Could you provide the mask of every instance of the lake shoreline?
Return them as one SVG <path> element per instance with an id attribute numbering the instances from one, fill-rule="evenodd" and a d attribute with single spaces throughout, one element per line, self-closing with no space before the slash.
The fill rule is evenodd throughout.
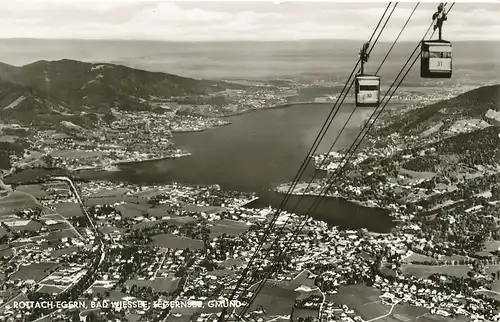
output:
<path id="1" fill-rule="evenodd" d="M 287 108 L 299 105 L 330 105 L 334 103 L 322 102 L 315 102 L 307 101 L 305 102 L 288 103 L 284 104 L 276 105 L 253 109 L 249 109 L 229 114 L 228 115 L 218 116 L 220 118 L 226 118 L 243 115 L 246 114 L 265 110 L 269 110 Z M 228 125 L 231 124 L 230 122 Z"/>

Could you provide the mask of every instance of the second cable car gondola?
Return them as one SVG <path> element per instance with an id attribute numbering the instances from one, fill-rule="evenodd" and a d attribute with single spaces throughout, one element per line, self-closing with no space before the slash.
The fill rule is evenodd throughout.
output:
<path id="1" fill-rule="evenodd" d="M 376 75 L 357 75 L 355 81 L 355 96 L 356 106 L 361 107 L 377 107 L 380 102 L 380 77 Z"/>
<path id="2" fill-rule="evenodd" d="M 364 63 L 368 62 L 369 55 L 367 51 L 370 43 L 365 43 L 359 52 L 361 64 L 361 68 L 359 74 L 356 75 L 355 80 L 355 101 L 356 107 L 378 107 L 380 103 L 380 77 L 376 75 L 368 75 L 364 74 Z"/>
<path id="3" fill-rule="evenodd" d="M 423 78 L 451 78 L 452 74 L 452 46 L 451 42 L 442 39 L 442 30 L 443 22 L 447 20 L 447 15 L 445 11 L 444 4 L 441 2 L 432 18 L 437 21 L 434 26 L 434 30 L 438 29 L 439 39 L 422 41 L 421 46 L 421 61 L 420 76 Z"/>

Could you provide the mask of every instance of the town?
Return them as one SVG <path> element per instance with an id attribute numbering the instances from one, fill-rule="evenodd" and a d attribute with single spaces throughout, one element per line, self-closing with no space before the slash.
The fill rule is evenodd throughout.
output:
<path id="1" fill-rule="evenodd" d="M 500 271 L 497 217 L 500 205 L 500 166 L 498 162 L 498 127 L 471 120 L 458 120 L 444 131 L 437 131 L 444 123 L 419 136 L 399 133 L 368 138 L 370 145 L 361 149 L 348 166 L 348 174 L 331 182 L 321 179 L 297 185 L 293 194 L 317 194 L 326 188 L 329 196 L 343 198 L 371 207 L 388 209 L 397 225 L 390 233 L 379 234 L 364 230 L 343 230 L 324 222 L 270 208 L 256 209 L 246 206 L 256 198 L 255 194 L 224 190 L 217 185 L 205 186 L 174 183 L 156 186 L 80 179 L 77 171 L 88 169 L 114 170 L 120 163 L 166 158 L 189 157 L 189 152 L 175 147 L 171 136 L 177 132 L 200 131 L 229 124 L 227 116 L 286 103 L 290 95 L 300 96 L 301 87 L 287 85 L 278 90 L 262 86 L 250 92 L 234 90 L 205 96 L 179 97 L 174 100 L 151 99 L 156 111 L 127 112 L 114 108 L 93 132 L 71 122 L 62 122 L 56 129 L 34 130 L 11 124 L 1 125 L 4 132 L 25 132 L 26 149 L 11 156 L 12 167 L 5 176 L 27 169 L 65 169 L 67 174 L 38 176 L 28 180 L 2 185 L 0 204 L 0 261 L 0 321 L 52 321 L 56 320 L 101 321 L 183 321 L 216 322 L 225 308 L 202 305 L 167 307 L 152 303 L 226 301 L 233 292 L 243 306 L 230 309 L 229 319 L 260 322 L 280 320 L 304 321 L 369 321 L 390 317 L 408 320 L 500 321 Z M 344 164 L 345 150 L 312 156 L 317 168 L 329 176 Z M 251 259 L 275 215 L 275 225 L 255 261 Z M 37 305 L 27 311 L 26 303 L 62 303 L 84 303 L 83 307 Z M 378 125 L 378 131 L 393 125 L 394 111 L 388 111 Z M 409 92 L 400 98 L 427 104 L 425 96 Z M 471 145 L 478 141 L 478 130 L 485 149 L 472 153 Z M 442 165 L 460 152 L 460 157 L 452 170 Z M 458 145 L 440 144 L 445 140 L 455 140 L 458 134 L 464 136 Z M 206 103 L 224 96 L 224 103 Z M 94 305 L 108 301 L 125 305 Z M 288 183 L 276 188 L 282 192 L 288 189 Z M 489 120 L 497 117 L 494 111 L 488 111 Z M 414 107 L 408 113 L 418 113 L 423 109 Z M 253 264 L 247 275 L 246 268 L 252 260 Z M 239 285 L 240 276 L 249 277 Z"/>

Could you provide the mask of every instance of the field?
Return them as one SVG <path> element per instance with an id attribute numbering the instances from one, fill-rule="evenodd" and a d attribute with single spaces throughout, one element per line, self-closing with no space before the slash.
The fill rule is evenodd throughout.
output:
<path id="1" fill-rule="evenodd" d="M 5 248 L 3 247 L 8 245 L 0 245 L 0 258 L 5 257 L 12 256 L 14 254 L 12 249 L 10 248 Z"/>
<path id="2" fill-rule="evenodd" d="M 224 233 L 230 236 L 237 236 L 248 230 L 249 226 L 244 223 L 236 221 L 225 219 L 221 219 L 223 220 L 214 221 L 214 226 L 210 228 L 211 233 L 210 234 L 211 238 L 220 236 Z"/>
<path id="3" fill-rule="evenodd" d="M 42 185 L 35 184 L 33 185 L 21 185 L 16 188 L 16 190 L 23 192 L 25 192 L 35 197 L 36 198 L 41 198 L 49 196 L 50 194 L 48 191 L 44 190 Z"/>
<path id="4" fill-rule="evenodd" d="M 421 307 L 417 307 L 406 305 L 395 305 L 391 314 L 387 315 L 390 312 L 391 306 L 382 304 L 379 298 L 381 292 L 374 288 L 362 285 L 341 286 L 337 295 L 327 297 L 333 302 L 340 304 L 346 304 L 366 321 L 375 320 L 385 322 L 398 322 L 421 321 L 433 321 L 434 315 L 431 319 L 427 319 L 428 309 Z M 437 317 L 437 321 L 444 321 L 450 319 Z"/>
<path id="5" fill-rule="evenodd" d="M 163 222 L 167 222 L 170 225 L 174 225 L 181 226 L 189 222 L 195 221 L 195 219 L 191 217 L 185 216 L 169 216 L 172 218 L 168 219 L 162 219 L 153 221 L 145 222 L 141 222 L 132 226 L 132 230 L 143 229 L 148 227 L 152 227 L 159 224 Z"/>
<path id="6" fill-rule="evenodd" d="M 267 313 L 267 315 L 291 315 L 293 306 L 298 295 L 293 289 L 289 289 L 282 283 L 279 284 L 272 281 L 268 281 L 255 299 L 249 311 L 255 310 L 262 306 Z M 237 309 L 235 313 L 239 313 L 242 309 Z M 254 285 L 251 289 L 255 289 Z"/>
<path id="7" fill-rule="evenodd" d="M 172 310 L 172 314 L 167 318 L 167 322 L 190 322 L 193 315 L 200 311 L 201 311 L 201 309 L 196 307 L 176 307 Z M 182 314 L 182 316 L 176 318 L 173 314 Z"/>
<path id="8" fill-rule="evenodd" d="M 50 255 L 53 258 L 57 258 L 62 256 L 66 254 L 73 254 L 79 251 L 79 247 L 77 246 L 70 246 L 72 247 L 63 248 L 52 251 Z"/>
<path id="9" fill-rule="evenodd" d="M 401 269 L 404 274 L 409 274 L 421 278 L 425 278 L 434 274 L 446 274 L 452 276 L 461 277 L 465 277 L 467 273 L 470 269 L 470 267 L 466 265 L 453 265 L 455 266 L 447 265 L 440 266 L 436 265 L 421 265 L 405 264 L 401 266 Z"/>
<path id="10" fill-rule="evenodd" d="M 20 209 L 33 208 L 41 208 L 42 206 L 31 196 L 23 192 L 15 191 L 0 199 L 0 217 L 11 214 Z"/>
<path id="11" fill-rule="evenodd" d="M 427 261 L 430 262 L 436 262 L 438 261 L 434 258 L 428 256 L 413 252 L 410 256 L 404 258 L 403 261 L 404 263 L 421 262 Z"/>
<path id="12" fill-rule="evenodd" d="M 402 168 L 401 168 L 397 170 L 399 171 L 398 172 L 404 175 L 406 175 L 415 179 L 431 179 L 436 176 L 436 174 L 432 172 L 421 172 L 413 171 Z"/>
<path id="13" fill-rule="evenodd" d="M 65 237 L 69 238 L 73 238 L 77 237 L 73 229 L 64 229 L 66 230 L 56 231 L 50 232 L 48 235 L 43 238 L 43 239 L 50 240 L 58 240 Z"/>
<path id="14" fill-rule="evenodd" d="M 0 227 L 0 238 L 7 234 L 7 230 L 3 227 Z"/>
<path id="15" fill-rule="evenodd" d="M 139 287 L 150 287 L 154 290 L 158 292 L 172 292 L 176 290 L 179 280 L 178 278 L 157 278 L 153 280 L 129 280 L 124 283 L 129 287 L 132 287 L 133 284 Z"/>
<path id="16" fill-rule="evenodd" d="M 300 317 L 304 318 L 304 319 L 308 317 L 317 318 L 319 313 L 317 309 L 298 309 L 294 308 L 293 310 L 292 317 L 292 321 L 297 321 Z"/>
<path id="17" fill-rule="evenodd" d="M 64 181 L 52 181 L 48 182 L 45 182 L 43 185 L 44 188 L 47 189 L 67 190 L 70 190 L 70 188 L 68 184 Z"/>
<path id="18" fill-rule="evenodd" d="M 138 202 L 140 204 L 147 205 L 147 200 L 141 198 L 129 196 L 111 196 L 113 197 L 108 197 L 90 198 L 86 197 L 83 201 L 86 206 L 101 205 L 114 205 L 112 204 L 123 202 L 134 203 L 134 204 Z"/>
<path id="19" fill-rule="evenodd" d="M 116 187 L 118 188 L 108 189 L 104 189 L 97 192 L 89 196 L 89 198 L 98 198 L 109 197 L 122 196 L 130 190 L 126 188 Z"/>
<path id="20" fill-rule="evenodd" d="M 153 240 L 152 245 L 157 247 L 177 249 L 186 249 L 188 248 L 193 250 L 196 249 L 200 249 L 203 247 L 203 243 L 201 240 L 197 240 L 175 235 L 167 234 L 161 234 L 159 235 L 153 236 Z"/>
<path id="21" fill-rule="evenodd" d="M 470 259 L 469 257 L 457 255 L 447 256 L 442 256 L 438 259 L 427 256 L 422 254 L 416 253 L 412 253 L 411 255 L 403 259 L 403 262 L 407 264 L 416 263 L 421 262 L 419 263 L 425 262 L 440 263 L 445 264 L 446 262 L 455 261 L 466 260 Z"/>
<path id="22" fill-rule="evenodd" d="M 491 240 L 493 241 L 489 241 L 485 242 L 484 246 L 484 250 L 489 252 L 496 251 L 500 249 L 500 241 L 496 240 Z"/>
<path id="23" fill-rule="evenodd" d="M 182 210 L 189 212 L 196 213 L 201 213 L 203 212 L 209 214 L 218 213 L 226 210 L 226 208 L 214 206 L 207 206 L 191 205 L 187 205 L 182 208 Z"/>
<path id="24" fill-rule="evenodd" d="M 33 220 L 26 220 L 25 223 L 21 221 L 17 222 L 21 224 L 17 225 L 14 225 L 9 227 L 14 231 L 21 231 L 25 230 L 30 231 L 38 231 L 41 229 L 42 225 L 42 224 L 37 221 Z"/>
<path id="25" fill-rule="evenodd" d="M 330 301 L 339 304 L 345 304 L 351 308 L 355 308 L 364 306 L 371 303 L 375 303 L 380 302 L 381 291 L 375 288 L 367 286 L 363 284 L 354 285 L 344 286 L 340 287 L 337 294 L 330 296 Z"/>
<path id="26" fill-rule="evenodd" d="M 154 207 L 147 210 L 150 215 L 156 217 L 156 218 L 160 218 L 164 216 L 171 216 L 172 212 L 171 210 L 172 208 L 170 206 L 166 205 L 161 205 Z"/>
<path id="27" fill-rule="evenodd" d="M 165 192 L 157 189 L 150 189 L 148 190 L 142 191 L 132 194 L 132 195 L 137 197 L 144 198 L 148 199 L 164 193 Z"/>
<path id="28" fill-rule="evenodd" d="M 240 258 L 233 258 L 235 259 L 230 259 L 223 261 L 220 265 L 227 268 L 231 268 L 233 266 L 239 267 L 240 266 L 245 266 L 246 264 L 246 262 Z"/>
<path id="29" fill-rule="evenodd" d="M 37 291 L 39 292 L 49 294 L 57 293 L 57 294 L 61 293 L 66 288 L 62 287 L 44 285 Z"/>
<path id="30" fill-rule="evenodd" d="M 55 207 L 57 212 L 65 218 L 77 217 L 84 216 L 84 215 L 79 204 L 75 202 L 64 202 L 62 203 L 58 203 L 54 205 Z"/>
<path id="31" fill-rule="evenodd" d="M 41 262 L 39 263 L 32 264 L 28 266 L 20 266 L 19 270 L 12 275 L 11 278 L 12 280 L 19 279 L 24 280 L 28 280 L 32 279 L 38 282 L 44 278 L 49 275 L 51 270 L 56 268 L 58 265 L 57 263 Z"/>
<path id="32" fill-rule="evenodd" d="M 139 321 L 142 317 L 141 315 L 135 314 L 127 314 L 126 318 L 127 320 L 127 322 L 135 322 Z"/>
<path id="33" fill-rule="evenodd" d="M 53 157 L 57 157 L 71 159 L 78 159 L 91 158 L 103 156 L 108 154 L 107 152 L 97 151 L 92 151 L 72 150 L 54 150 L 49 154 Z"/>
<path id="34" fill-rule="evenodd" d="M 136 204 L 126 203 L 127 204 L 123 204 L 116 206 L 115 205 L 115 209 L 120 212 L 123 218 L 134 218 L 138 217 L 143 216 L 146 211 L 149 207 L 146 205 L 140 205 Z"/>
<path id="35" fill-rule="evenodd" d="M 235 272 L 233 270 L 227 269 L 216 269 L 218 270 L 211 271 L 207 274 L 219 277 L 229 276 L 234 274 Z"/>

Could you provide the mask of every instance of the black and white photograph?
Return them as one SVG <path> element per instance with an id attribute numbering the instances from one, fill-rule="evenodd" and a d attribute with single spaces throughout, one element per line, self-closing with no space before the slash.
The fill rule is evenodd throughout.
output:
<path id="1" fill-rule="evenodd" d="M 2 0 L 0 11 L 0 322 L 484 322 L 500 321 L 500 2 L 284 1 L 44 0 Z"/>

